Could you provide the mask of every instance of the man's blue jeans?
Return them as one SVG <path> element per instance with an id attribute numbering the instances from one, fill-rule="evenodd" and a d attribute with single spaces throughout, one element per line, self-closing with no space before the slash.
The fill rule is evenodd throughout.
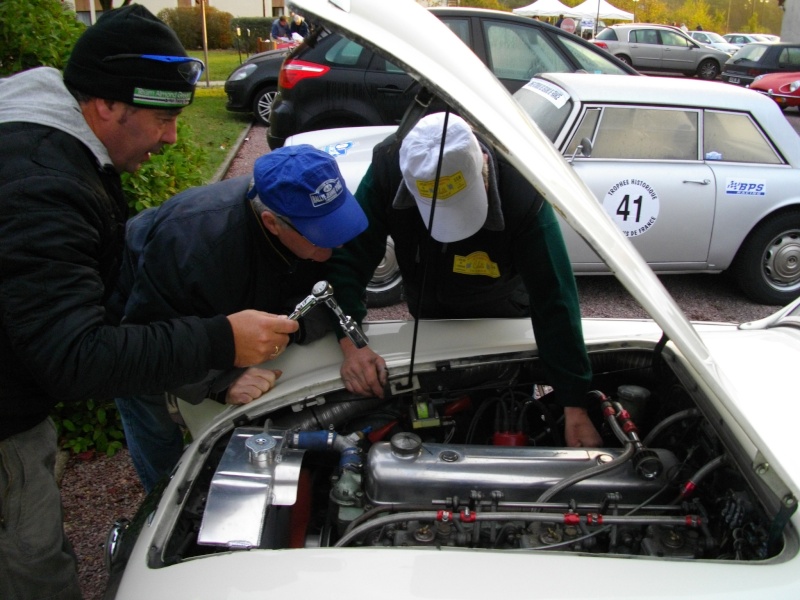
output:
<path id="1" fill-rule="evenodd" d="M 183 434 L 180 427 L 170 416 L 164 394 L 144 395 L 115 399 L 123 426 L 130 455 L 134 466 L 147 493 L 164 477 L 169 475 L 177 463 L 183 451 Z"/>

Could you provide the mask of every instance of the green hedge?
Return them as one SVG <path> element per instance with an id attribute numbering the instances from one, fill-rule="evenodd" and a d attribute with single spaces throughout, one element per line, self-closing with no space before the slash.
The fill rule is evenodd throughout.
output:
<path id="1" fill-rule="evenodd" d="M 163 9 L 156 15 L 173 29 L 186 49 L 196 49 L 203 48 L 202 7 L 177 7 L 179 8 Z M 212 7 L 205 7 L 207 44 L 209 49 L 228 49 L 233 47 L 233 34 L 231 24 L 233 18 L 231 14 Z"/>
<path id="2" fill-rule="evenodd" d="M 60 69 L 64 66 L 74 44 L 86 27 L 76 19 L 75 12 L 57 0 L 0 0 L 0 76 L 5 76 L 39 66 L 50 66 Z"/>

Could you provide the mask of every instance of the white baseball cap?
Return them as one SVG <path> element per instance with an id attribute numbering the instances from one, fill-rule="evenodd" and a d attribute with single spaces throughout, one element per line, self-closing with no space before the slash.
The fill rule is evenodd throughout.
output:
<path id="1" fill-rule="evenodd" d="M 484 158 L 477 139 L 468 124 L 460 116 L 449 114 L 448 122 L 431 234 L 439 242 L 448 243 L 465 239 L 477 233 L 486 221 L 488 206 L 488 197 L 482 173 Z M 403 140 L 400 150 L 399 163 L 404 183 L 414 198 L 425 225 L 429 224 L 435 182 L 442 138 L 444 131 L 445 113 L 435 113 L 422 118 Z"/>

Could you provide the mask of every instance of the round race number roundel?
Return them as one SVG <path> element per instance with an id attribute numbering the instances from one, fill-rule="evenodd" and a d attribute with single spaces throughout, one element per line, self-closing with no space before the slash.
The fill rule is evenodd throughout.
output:
<path id="1" fill-rule="evenodd" d="M 654 188 L 646 182 L 639 179 L 624 179 L 612 186 L 607 192 L 603 201 L 603 206 L 626 237 L 635 237 L 646 232 L 655 224 L 659 214 L 660 204 L 659 196 Z"/>

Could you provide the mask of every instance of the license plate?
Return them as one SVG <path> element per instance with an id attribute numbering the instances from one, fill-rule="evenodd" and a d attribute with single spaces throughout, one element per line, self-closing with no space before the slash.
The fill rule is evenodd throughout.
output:
<path id="1" fill-rule="evenodd" d="M 740 78 L 736 77 L 730 77 L 729 79 L 729 83 L 734 84 L 739 84 L 740 82 Z"/>

